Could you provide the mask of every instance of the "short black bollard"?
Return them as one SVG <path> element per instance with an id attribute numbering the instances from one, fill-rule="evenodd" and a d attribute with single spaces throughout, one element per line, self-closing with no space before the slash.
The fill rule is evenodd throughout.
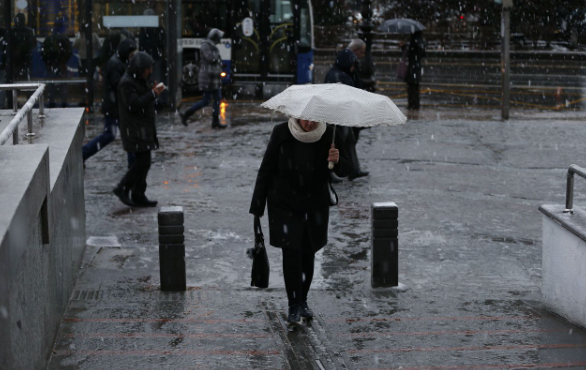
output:
<path id="1" fill-rule="evenodd" d="M 371 264 L 371 287 L 395 287 L 399 285 L 398 280 L 398 208 L 396 204 L 392 202 L 387 202 L 383 203 L 373 203 L 372 208 Z"/>
<path id="2" fill-rule="evenodd" d="M 186 291 L 186 285 L 185 249 L 184 226 L 184 215 L 182 207 L 178 206 L 172 206 L 168 207 L 161 207 L 158 214 L 159 234 L 159 251 L 161 291 Z"/>

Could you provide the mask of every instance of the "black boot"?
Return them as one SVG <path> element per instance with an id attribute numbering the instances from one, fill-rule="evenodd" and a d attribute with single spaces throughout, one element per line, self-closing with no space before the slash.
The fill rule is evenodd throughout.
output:
<path id="1" fill-rule="evenodd" d="M 158 201 L 154 200 L 150 200 L 143 194 L 144 195 L 136 196 L 132 195 L 132 201 L 136 207 L 155 207 L 158 203 Z"/>
<path id="2" fill-rule="evenodd" d="M 311 310 L 308 306 L 307 302 L 303 302 L 301 305 L 301 310 L 300 315 L 301 317 L 306 319 L 307 320 L 312 320 L 314 316 L 313 312 Z"/>
<path id="3" fill-rule="evenodd" d="M 131 207 L 135 206 L 135 205 L 129 196 L 130 191 L 123 188 L 123 187 L 119 185 L 113 189 L 113 193 L 117 196 L 122 203 L 126 205 Z"/>
<path id="4" fill-rule="evenodd" d="M 187 127 L 188 125 L 187 121 L 188 119 L 187 115 L 184 113 L 179 113 L 181 121 L 182 124 Z"/>
<path id="5" fill-rule="evenodd" d="M 212 121 L 212 128 L 215 129 L 223 129 L 227 127 L 225 126 L 220 124 L 219 117 L 220 116 L 214 115 Z"/>
<path id="6" fill-rule="evenodd" d="M 301 324 L 301 305 L 299 304 L 294 304 L 289 306 L 289 312 L 287 321 L 289 325 L 296 325 Z"/>
<path id="7" fill-rule="evenodd" d="M 351 181 L 358 178 L 368 176 L 369 174 L 369 172 L 365 171 L 359 171 L 359 172 L 351 174 L 348 177 Z"/>

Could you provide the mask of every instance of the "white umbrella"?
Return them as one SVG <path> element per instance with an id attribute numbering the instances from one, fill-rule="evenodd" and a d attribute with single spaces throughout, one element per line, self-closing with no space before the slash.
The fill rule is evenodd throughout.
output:
<path id="1" fill-rule="evenodd" d="M 351 127 L 394 126 L 404 124 L 407 119 L 397 106 L 388 97 L 372 93 L 343 84 L 317 84 L 313 85 L 294 85 L 260 105 L 262 107 L 283 113 L 288 116 L 300 119 Z"/>
<path id="2" fill-rule="evenodd" d="M 343 84 L 316 84 L 314 85 L 293 85 L 260 105 L 261 107 L 277 111 L 294 118 L 351 127 L 395 126 L 405 123 L 407 119 L 397 106 L 386 96 L 372 93 Z"/>

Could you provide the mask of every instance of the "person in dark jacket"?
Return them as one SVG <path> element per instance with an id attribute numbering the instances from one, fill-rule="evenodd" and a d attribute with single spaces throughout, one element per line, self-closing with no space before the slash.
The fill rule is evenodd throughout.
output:
<path id="1" fill-rule="evenodd" d="M 324 83 L 340 83 L 354 87 L 354 81 L 352 78 L 355 66 L 358 59 L 355 53 L 348 49 L 343 49 L 336 55 L 336 60 L 332 68 L 327 73 L 325 78 Z"/>
<path id="2" fill-rule="evenodd" d="M 104 132 L 83 146 L 82 150 L 84 163 L 88 159 L 113 141 L 116 135 L 116 130 L 119 125 L 117 90 L 119 82 L 126 71 L 127 65 L 137 49 L 136 43 L 131 39 L 125 39 L 119 43 L 116 54 L 112 56 L 105 66 L 103 71 L 104 81 L 104 95 L 102 105 L 102 112 L 104 115 Z M 127 158 L 129 167 L 131 166 L 134 158 L 133 153 L 128 152 Z"/>
<path id="3" fill-rule="evenodd" d="M 67 77 L 67 63 L 72 54 L 72 49 L 70 40 L 61 33 L 64 24 L 60 21 L 55 21 L 51 35 L 46 38 L 41 46 L 41 57 L 45 64 L 48 79 L 57 79 Z M 58 93 L 60 98 L 62 108 L 67 106 L 67 84 L 62 84 L 48 83 L 49 107 L 51 108 L 55 107 L 55 97 Z"/>
<path id="4" fill-rule="evenodd" d="M 420 84 L 422 77 L 422 59 L 426 56 L 425 45 L 421 30 L 412 34 L 411 40 L 408 46 L 408 59 L 409 63 L 405 80 L 407 84 L 408 96 L 408 109 L 418 110 L 420 107 Z"/>
<path id="5" fill-rule="evenodd" d="M 359 39 L 353 39 L 349 44 L 347 48 L 354 52 L 357 56 L 357 60 L 353 73 L 352 78 L 354 82 L 354 87 L 364 90 L 366 90 L 363 82 L 361 76 L 362 73 L 361 68 L 361 62 L 366 55 L 366 51 L 367 45 L 363 40 L 358 38 Z M 357 155 L 355 155 L 356 161 L 357 162 L 353 163 L 354 170 L 352 178 L 356 178 L 366 176 L 369 174 L 367 171 L 362 171 L 359 164 Z M 354 152 L 361 131 L 366 128 L 359 127 L 353 127 L 352 130 L 354 134 Z"/>
<path id="6" fill-rule="evenodd" d="M 198 110 L 208 105 L 213 98 L 212 128 L 225 128 L 225 126 L 220 124 L 219 117 L 219 108 L 221 97 L 221 78 L 220 74 L 222 70 L 222 61 L 220 57 L 219 51 L 216 45 L 219 44 L 224 33 L 217 29 L 212 29 L 209 33 L 207 37 L 202 43 L 200 50 L 200 68 L 198 78 L 199 89 L 203 92 L 203 100 L 194 104 L 185 112 L 180 115 L 182 124 L 187 126 L 187 120 Z"/>
<path id="7" fill-rule="evenodd" d="M 352 51 L 348 49 L 343 49 L 337 54 L 336 61 L 334 65 L 327 74 L 324 83 L 342 83 L 351 86 L 355 86 L 353 77 L 358 59 L 356 54 Z M 343 126 L 336 129 L 341 137 L 343 142 L 343 146 L 351 161 L 352 167 L 352 171 L 348 177 L 351 180 L 368 175 L 368 172 L 361 171 L 359 162 L 356 151 L 356 145 L 357 141 L 353 129 L 349 127 L 343 127 Z M 332 177 L 332 182 L 338 182 L 338 178 Z"/>
<path id="8" fill-rule="evenodd" d="M 144 195 L 147 187 L 146 179 L 151 165 L 151 151 L 159 147 L 156 129 L 155 99 L 161 94 L 166 86 L 157 84 L 156 80 L 152 88 L 147 81 L 153 70 L 154 60 L 147 53 L 137 52 L 132 58 L 126 71 L 119 83 L 117 93 L 121 137 L 124 150 L 135 154 L 135 160 L 113 192 L 125 205 L 141 207 L 155 207 L 158 201 L 150 200 Z"/>
<path id="9" fill-rule="evenodd" d="M 334 171 L 338 176 L 345 177 L 350 171 L 350 165 L 343 151 L 336 149 L 341 143 L 337 134 L 335 147 L 332 143 L 333 128 L 321 123 L 290 118 L 288 122 L 276 125 L 273 130 L 259 170 L 249 212 L 259 218 L 263 216 L 266 204 L 268 210 L 270 241 L 270 245 L 282 249 L 283 259 L 283 271 L 289 306 L 288 323 L 293 324 L 299 323 L 302 318 L 310 319 L 314 316 L 306 303 L 314 272 L 314 255 L 327 244 L 330 200 L 329 176 L 328 161 L 335 162 Z"/>
<path id="10" fill-rule="evenodd" d="M 12 45 L 10 45 L 12 53 L 13 81 L 24 80 L 30 80 L 30 74 L 32 63 L 32 54 L 37 45 L 37 41 L 34 35 L 34 31 L 30 28 L 26 26 L 26 19 L 24 14 L 18 12 L 14 19 L 14 27 L 11 29 Z"/>
<path id="11" fill-rule="evenodd" d="M 361 73 L 360 68 L 360 61 L 364 58 L 366 51 L 366 44 L 363 40 L 359 39 L 352 39 L 347 48 L 355 53 L 357 60 L 355 64 L 354 70 L 351 76 L 354 83 L 354 87 L 361 89 L 364 89 L 364 85 L 360 76 Z"/>

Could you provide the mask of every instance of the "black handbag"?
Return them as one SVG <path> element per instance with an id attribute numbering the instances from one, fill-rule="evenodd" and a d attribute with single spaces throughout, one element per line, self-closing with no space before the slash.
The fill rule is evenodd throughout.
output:
<path id="1" fill-rule="evenodd" d="M 253 260 L 251 276 L 251 286 L 261 288 L 268 288 L 269 282 L 270 269 L 268 257 L 264 243 L 264 238 L 261 227 L 259 217 L 255 215 L 254 222 L 255 247 L 247 250 L 247 256 Z"/>

